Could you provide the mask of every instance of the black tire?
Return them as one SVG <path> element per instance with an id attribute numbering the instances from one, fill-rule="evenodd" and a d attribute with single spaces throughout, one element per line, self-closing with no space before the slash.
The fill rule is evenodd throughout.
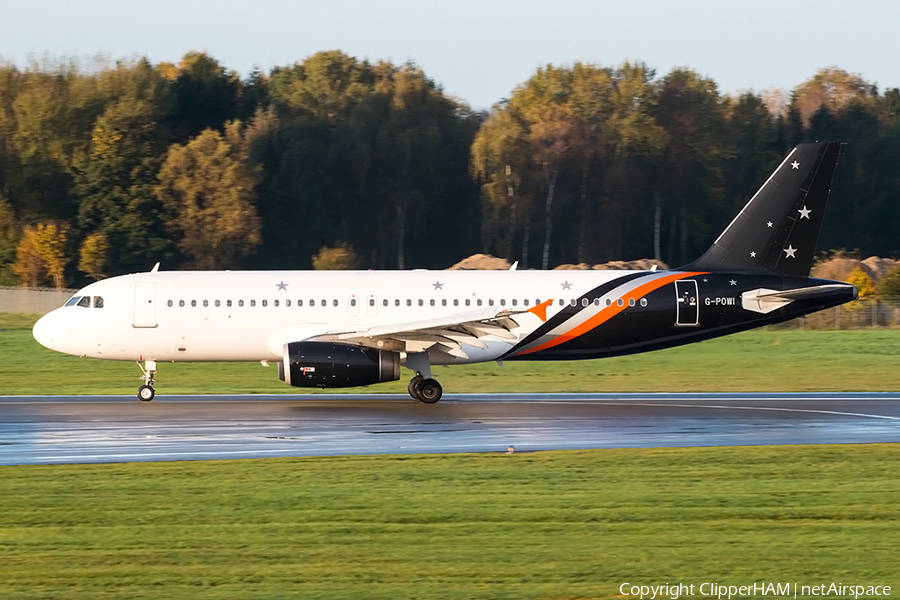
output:
<path id="1" fill-rule="evenodd" d="M 421 401 L 421 399 L 418 394 L 418 387 L 421 382 L 425 380 L 424 376 L 419 375 L 415 375 L 410 381 L 408 385 L 408 392 L 410 396 L 414 399 Z"/>
<path id="2" fill-rule="evenodd" d="M 148 402 L 152 401 L 155 396 L 155 390 L 151 386 L 147 385 L 143 385 L 138 388 L 137 395 L 138 399 L 144 402 Z"/>
<path id="3" fill-rule="evenodd" d="M 439 401 L 442 395 L 442 388 L 438 381 L 431 379 L 425 379 L 417 386 L 418 398 L 421 402 L 428 404 L 433 404 Z"/>

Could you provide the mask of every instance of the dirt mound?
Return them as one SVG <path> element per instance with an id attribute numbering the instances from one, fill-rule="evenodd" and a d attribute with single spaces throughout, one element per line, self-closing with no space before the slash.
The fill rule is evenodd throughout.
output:
<path id="1" fill-rule="evenodd" d="M 511 266 L 510 262 L 504 258 L 500 258 L 487 254 L 476 254 L 462 260 L 449 268 L 448 270 L 509 270 Z"/>
<path id="2" fill-rule="evenodd" d="M 840 281 L 846 281 L 853 270 L 860 267 L 869 277 L 875 278 L 875 271 L 861 260 L 857 259 L 842 257 L 838 257 L 827 260 L 813 267 L 810 275 L 815 278 L 828 279 Z"/>
<path id="3" fill-rule="evenodd" d="M 882 258 L 872 256 L 862 261 L 863 268 L 868 267 L 873 272 L 876 279 L 881 280 L 886 276 L 888 272 L 897 267 L 900 261 Z"/>

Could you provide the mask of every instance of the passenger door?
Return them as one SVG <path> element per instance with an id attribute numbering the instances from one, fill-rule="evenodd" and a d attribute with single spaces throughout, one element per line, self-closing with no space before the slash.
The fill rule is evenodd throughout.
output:
<path id="1" fill-rule="evenodd" d="M 156 316 L 156 282 L 140 282 L 135 284 L 134 305 L 134 316 L 133 327 L 138 328 L 153 328 L 157 327 Z"/>
<path id="2" fill-rule="evenodd" d="M 688 327 L 699 325 L 699 303 L 698 288 L 696 280 L 679 280 L 675 282 L 676 298 L 676 326 Z"/>

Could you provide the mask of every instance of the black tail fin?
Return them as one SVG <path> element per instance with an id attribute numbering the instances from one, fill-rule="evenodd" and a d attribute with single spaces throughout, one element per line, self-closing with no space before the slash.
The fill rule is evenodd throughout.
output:
<path id="1" fill-rule="evenodd" d="M 709 271 L 770 272 L 790 276 L 808 276 L 810 271 L 837 160 L 842 142 L 804 143 L 795 147 L 702 257 L 682 268 L 686 270 Z"/>

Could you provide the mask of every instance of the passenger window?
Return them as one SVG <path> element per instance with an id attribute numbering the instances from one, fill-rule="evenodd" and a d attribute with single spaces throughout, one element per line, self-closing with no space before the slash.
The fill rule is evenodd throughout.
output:
<path id="1" fill-rule="evenodd" d="M 600 306 L 601 302 L 600 303 L 600 298 L 594 298 L 593 303 L 596 306 Z"/>
<path id="2" fill-rule="evenodd" d="M 635 305 L 635 300 L 633 299 L 629 299 L 629 305 L 630 307 L 634 307 Z"/>
<path id="3" fill-rule="evenodd" d="M 220 307 L 220 300 L 216 299 L 214 304 L 215 304 L 216 307 Z"/>
<path id="4" fill-rule="evenodd" d="M 523 305 L 527 307 L 528 305 L 529 307 L 529 301 L 528 299 L 524 299 L 523 301 Z"/>
<path id="5" fill-rule="evenodd" d="M 436 300 L 432 299 L 430 301 L 430 306 L 435 306 L 435 301 Z"/>
<path id="6" fill-rule="evenodd" d="M 81 298 L 76 296 L 68 300 L 65 304 L 66 307 L 76 305 Z M 169 306 L 173 305 L 172 304 L 170 300 L 169 302 Z"/>
<path id="7" fill-rule="evenodd" d="M 350 306 L 352 307 L 356 307 L 357 303 L 356 299 L 355 298 L 351 298 L 350 301 Z"/>
<path id="8" fill-rule="evenodd" d="M 336 299 L 333 300 L 333 305 L 334 307 L 338 307 L 339 305 L 339 301 Z M 374 305 L 374 299 L 371 304 Z"/>
<path id="9" fill-rule="evenodd" d="M 243 307 L 244 306 L 244 302 L 242 299 L 238 301 L 238 305 L 239 307 Z"/>
<path id="10" fill-rule="evenodd" d="M 209 306 L 208 300 L 203 300 L 202 305 L 203 303 L 203 307 L 208 307 L 208 304 Z"/>
<path id="11" fill-rule="evenodd" d="M 589 306 L 589 305 L 590 302 L 588 298 L 582 298 L 582 306 L 585 307 Z"/>
<path id="12" fill-rule="evenodd" d="M 482 301 L 481 299 L 477 299 L 476 303 L 477 305 L 478 306 L 482 306 Z"/>
<path id="13" fill-rule="evenodd" d="M 256 302 L 255 299 L 251 299 L 249 303 L 251 308 L 256 306 Z"/>
<path id="14" fill-rule="evenodd" d="M 263 299 L 261 302 L 262 307 L 267 307 L 267 300 Z"/>
<path id="15" fill-rule="evenodd" d="M 184 307 L 185 305 L 185 301 L 183 300 L 179 300 L 179 307 Z"/>
<path id="16" fill-rule="evenodd" d="M 369 298 L 368 302 L 369 304 L 369 306 L 374 307 L 375 305 L 375 299 L 373 298 Z"/>
<path id="17" fill-rule="evenodd" d="M 412 301 L 411 299 L 407 299 L 406 303 L 407 305 L 408 306 L 412 306 Z"/>
<path id="18" fill-rule="evenodd" d="M 197 305 L 196 299 L 191 301 L 191 306 L 194 307 L 198 306 Z"/>
<path id="19" fill-rule="evenodd" d="M 277 299 L 273 301 L 273 305 L 276 307 L 280 306 L 279 305 L 279 299 L 278 301 Z"/>
<path id="20" fill-rule="evenodd" d="M 454 299 L 453 302 L 453 306 L 458 306 L 459 304 L 459 303 L 458 299 Z"/>
<path id="21" fill-rule="evenodd" d="M 618 298 L 620 299 L 617 299 L 617 304 L 620 308 L 621 307 L 624 305 L 624 302 L 622 298 Z"/>
<path id="22" fill-rule="evenodd" d="M 517 306 L 517 299 L 512 299 L 511 302 L 512 306 Z"/>
<path id="23" fill-rule="evenodd" d="M 232 307 L 232 300 L 227 300 L 226 305 L 228 307 Z"/>
<path id="24" fill-rule="evenodd" d="M 80 298 L 76 304 L 76 306 L 83 307 L 90 307 L 90 298 L 89 296 L 85 296 Z"/>
<path id="25" fill-rule="evenodd" d="M 645 298 L 641 298 L 640 303 L 640 304 L 642 307 L 646 307 L 648 303 L 647 299 Z"/>
<path id="26" fill-rule="evenodd" d="M 291 299 L 290 301 L 289 299 L 285 301 L 285 305 L 286 307 L 290 307 L 291 305 Z"/>
<path id="27" fill-rule="evenodd" d="M 446 299 L 442 299 L 442 306 L 447 306 L 447 301 Z"/>
<path id="28" fill-rule="evenodd" d="M 321 304 L 322 307 L 327 307 L 327 301 L 326 299 L 322 299 L 320 304 Z"/>
<path id="29" fill-rule="evenodd" d="M 102 297 L 96 296 L 94 298 L 94 308 L 103 308 L 104 304 L 104 301 Z"/>
<path id="30" fill-rule="evenodd" d="M 384 307 L 388 307 L 389 305 L 389 301 L 388 299 L 384 299 L 383 301 L 383 305 Z"/>
<path id="31" fill-rule="evenodd" d="M 494 301 L 493 299 L 489 299 L 488 301 L 488 305 L 490 306 L 494 306 Z"/>
<path id="32" fill-rule="evenodd" d="M 577 299 L 572 299 L 571 301 L 570 299 L 570 304 L 572 307 L 576 307 L 577 305 Z"/>
<path id="33" fill-rule="evenodd" d="M 465 306 L 470 306 L 471 301 L 469 300 L 471 299 L 466 299 L 465 302 Z"/>
<path id="34" fill-rule="evenodd" d="M 298 299 L 297 302 L 297 306 L 299 307 L 303 307 L 303 301 L 302 299 Z"/>
<path id="35" fill-rule="evenodd" d="M 608 298 L 606 300 L 606 305 L 607 307 L 611 306 L 612 302 L 612 300 Z"/>
<path id="36" fill-rule="evenodd" d="M 400 301 L 399 299 L 395 299 L 394 304 L 395 306 L 399 307 L 400 305 Z"/>
<path id="37" fill-rule="evenodd" d="M 314 307 L 316 304 L 314 299 L 310 299 L 309 304 L 310 307 Z"/>
<path id="38" fill-rule="evenodd" d="M 506 300 L 505 299 L 501 299 L 500 302 L 500 306 L 505 306 L 506 302 Z"/>
<path id="39" fill-rule="evenodd" d="M 421 308 L 421 306 L 424 306 L 424 301 L 421 299 L 418 300 L 418 304 Z"/>
<path id="40" fill-rule="evenodd" d="M 559 305 L 562 306 L 564 306 L 566 304 L 565 300 L 561 299 L 559 301 Z"/>
<path id="41" fill-rule="evenodd" d="M 167 305 L 169 307 L 173 307 L 173 302 L 172 300 L 168 300 Z"/>

